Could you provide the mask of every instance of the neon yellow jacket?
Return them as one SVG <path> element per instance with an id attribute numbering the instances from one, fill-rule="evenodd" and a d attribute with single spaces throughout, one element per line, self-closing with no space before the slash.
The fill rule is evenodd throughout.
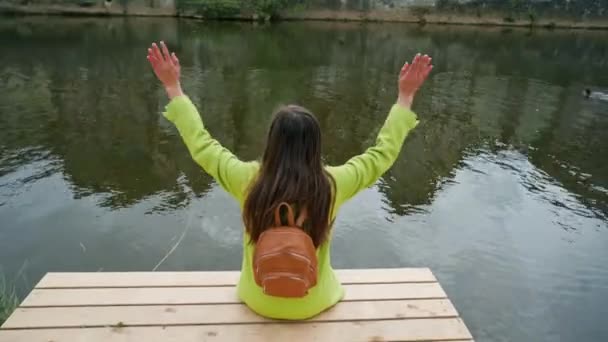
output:
<path id="1" fill-rule="evenodd" d="M 211 136 L 205 128 L 202 120 L 196 108 L 187 96 L 180 96 L 173 99 L 166 107 L 165 117 L 174 123 L 183 139 L 193 159 L 227 191 L 236 198 L 242 208 L 245 200 L 247 188 L 258 172 L 259 165 L 257 161 L 243 162 Z M 244 232 L 243 245 L 243 256 L 241 274 L 237 289 L 240 299 L 254 311 L 263 316 L 281 319 L 305 319 L 314 316 L 336 304 L 344 296 L 344 291 L 335 275 L 330 262 L 330 249 L 331 237 L 317 249 L 318 263 L 318 282 L 305 298 L 280 298 L 265 295 L 254 281 L 252 266 L 252 261 L 254 246 L 248 243 L 249 237 Z M 336 184 L 335 203 L 332 215 L 333 219 L 341 205 L 361 190 L 374 184 L 384 172 L 388 170 L 398 156 L 402 145 L 407 135 L 418 123 L 416 114 L 395 103 L 377 137 L 376 144 L 368 149 L 362 154 L 354 157 L 341 166 L 325 168 L 334 177 Z"/>

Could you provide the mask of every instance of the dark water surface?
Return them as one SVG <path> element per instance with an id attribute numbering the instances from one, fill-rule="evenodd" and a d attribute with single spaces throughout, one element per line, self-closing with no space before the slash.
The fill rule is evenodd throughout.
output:
<path id="1" fill-rule="evenodd" d="M 239 269 L 241 260 L 241 222 L 237 204 L 191 160 L 176 130 L 159 115 L 167 102 L 145 59 L 147 44 L 162 38 L 177 50 L 183 65 L 184 88 L 198 106 L 211 133 L 245 160 L 259 156 L 271 111 L 280 104 L 296 102 L 311 108 L 319 118 L 324 132 L 326 161 L 341 164 L 371 144 L 396 94 L 396 73 L 405 59 L 420 51 L 432 54 L 436 68 L 414 106 L 422 122 L 408 139 L 400 157 L 389 173 L 343 208 L 334 230 L 333 263 L 336 268 L 428 266 L 433 269 L 478 341 L 608 341 L 608 103 L 583 99 L 582 88 L 608 89 L 608 32 L 479 29 L 453 27 L 425 28 L 391 24 L 289 23 L 270 26 L 149 19 L 1 18 L 0 27 L 0 264 L 9 278 L 16 278 L 23 293 L 47 271 L 152 270 L 184 233 L 184 239 L 158 270 L 208 270 Z"/>

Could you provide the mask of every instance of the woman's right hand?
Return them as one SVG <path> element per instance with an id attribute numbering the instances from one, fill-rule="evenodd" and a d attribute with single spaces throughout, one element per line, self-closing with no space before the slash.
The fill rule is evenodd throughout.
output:
<path id="1" fill-rule="evenodd" d="M 415 94 L 425 81 L 433 67 L 431 63 L 432 58 L 427 55 L 422 56 L 418 53 L 414 58 L 411 64 L 406 62 L 400 72 L 398 84 L 399 86 L 399 93 L 397 103 L 402 106 L 409 109 L 411 107 Z"/>
<path id="2" fill-rule="evenodd" d="M 164 86 L 170 99 L 172 99 L 177 96 L 183 95 L 180 83 L 180 73 L 181 73 L 179 61 L 175 53 L 170 53 L 165 43 L 161 41 L 160 43 L 162 50 L 155 43 L 149 48 L 147 57 L 153 69 L 155 74 Z"/>

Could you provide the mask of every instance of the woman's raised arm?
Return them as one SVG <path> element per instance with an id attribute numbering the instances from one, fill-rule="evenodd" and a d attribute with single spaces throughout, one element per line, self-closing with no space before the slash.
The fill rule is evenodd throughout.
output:
<path id="1" fill-rule="evenodd" d="M 180 78 L 181 70 L 179 60 L 175 53 L 170 53 L 166 45 L 161 41 L 161 49 L 155 43 L 149 48 L 147 57 L 157 77 L 162 83 L 171 101 L 167 106 L 164 116 L 175 124 L 193 159 L 226 190 L 241 201 L 246 188 L 257 169 L 257 162 L 247 163 L 241 161 L 230 151 L 213 138 L 205 128 L 202 119 L 194 105 L 181 89 Z"/>
<path id="2" fill-rule="evenodd" d="M 400 72 L 398 80 L 398 86 L 399 92 L 397 101 L 392 107 L 385 122 L 378 135 L 375 145 L 367 149 L 363 154 L 353 157 L 341 166 L 327 168 L 336 181 L 337 193 L 336 204 L 340 205 L 363 189 L 372 185 L 392 166 L 398 156 L 404 141 L 409 133 L 418 123 L 417 116 L 410 108 L 417 92 L 428 76 L 433 67 L 429 56 L 417 54 L 411 64 L 405 63 Z"/>

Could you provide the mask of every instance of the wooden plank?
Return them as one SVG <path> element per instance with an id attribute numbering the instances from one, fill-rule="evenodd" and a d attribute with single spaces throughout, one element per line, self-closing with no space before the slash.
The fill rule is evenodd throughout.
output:
<path id="1" fill-rule="evenodd" d="M 102 305 L 149 305 L 239 303 L 236 292 L 234 287 L 185 287 L 179 288 L 161 287 L 159 288 L 102 288 L 80 289 L 34 289 L 22 303 L 21 307 L 54 306 L 79 306 Z M 373 284 L 345 285 L 345 301 L 408 299 L 438 299 L 447 297 L 439 283 L 397 283 L 393 284 Z"/>
<path id="2" fill-rule="evenodd" d="M 237 284 L 240 271 L 213 271 L 211 272 L 91 272 L 69 273 L 49 273 L 38 283 L 37 288 L 77 288 L 100 287 L 151 287 L 214 286 L 232 286 Z M 395 268 L 391 269 L 362 269 L 336 270 L 337 275 L 343 284 L 370 283 L 420 282 L 435 282 L 436 278 L 428 268 Z"/>
<path id="3" fill-rule="evenodd" d="M 388 283 L 411 282 L 437 282 L 437 280 L 429 268 L 386 268 L 382 269 L 351 269 L 335 270 L 338 277 L 343 284 L 374 283 Z"/>
<path id="4" fill-rule="evenodd" d="M 2 327 L 6 329 L 27 328 L 76 327 L 99 327 L 115 325 L 134 326 L 148 325 L 206 324 L 249 323 L 269 322 L 271 321 L 255 314 L 243 304 L 231 304 L 227 305 L 191 305 L 169 306 L 133 306 L 81 307 L 18 308 Z M 459 316 L 448 299 L 434 300 L 374 301 L 368 302 L 343 302 L 311 320 L 318 321 L 378 320 L 382 319 L 447 318 Z"/>
<path id="5" fill-rule="evenodd" d="M 135 341 L 158 342 L 176 341 L 185 342 L 218 341 L 246 341 L 250 342 L 287 341 L 293 342 L 328 341 L 368 342 L 373 341 L 405 341 L 468 340 L 473 339 L 463 323 L 459 318 L 435 318 L 425 319 L 354 322 L 326 322 L 253 324 L 231 325 L 170 326 L 86 328 L 14 330 L 0 330 L 0 341 L 5 342 L 119 342 L 131 342 Z"/>

